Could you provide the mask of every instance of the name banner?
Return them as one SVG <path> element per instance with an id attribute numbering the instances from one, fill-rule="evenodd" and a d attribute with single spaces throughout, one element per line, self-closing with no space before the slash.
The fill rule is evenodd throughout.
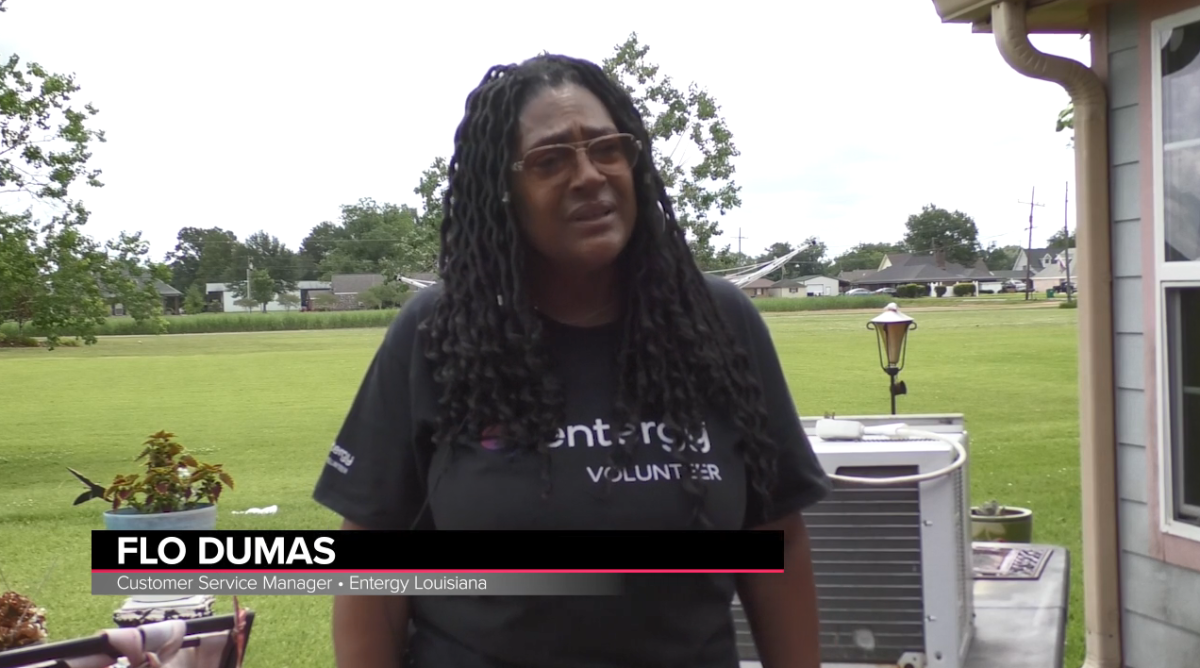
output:
<path id="1" fill-rule="evenodd" d="M 764 573 L 784 571 L 783 532 L 755 531 L 593 531 L 589 532 L 511 531 L 119 531 L 97 530 L 92 532 L 92 568 L 95 573 L 173 572 L 182 573 L 319 571 L 336 572 L 382 571 L 420 573 Z"/>
<path id="2" fill-rule="evenodd" d="M 213 572 L 207 573 L 162 571 L 132 573 L 92 572 L 92 593 L 98 595 L 155 596 L 240 595 L 260 595 L 453 596 L 595 596 L 620 595 L 623 591 L 623 575 L 598 573 L 454 573 L 433 572 L 387 573 L 268 572 L 250 573 Z"/>

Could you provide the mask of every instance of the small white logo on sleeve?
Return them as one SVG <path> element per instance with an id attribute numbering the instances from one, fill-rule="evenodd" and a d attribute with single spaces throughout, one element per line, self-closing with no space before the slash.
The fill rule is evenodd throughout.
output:
<path id="1" fill-rule="evenodd" d="M 349 468 L 353 463 L 355 458 L 352 454 L 335 443 L 332 447 L 326 464 L 344 474 L 348 473 Z"/>

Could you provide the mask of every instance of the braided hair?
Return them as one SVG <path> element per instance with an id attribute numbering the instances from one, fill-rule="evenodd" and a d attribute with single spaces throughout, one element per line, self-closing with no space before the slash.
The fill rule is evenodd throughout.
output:
<path id="1" fill-rule="evenodd" d="M 498 427 L 508 443 L 542 452 L 544 497 L 550 494 L 549 445 L 564 420 L 561 384 L 551 371 L 542 323 L 525 293 L 525 258 L 529 250 L 509 200 L 509 166 L 513 163 L 521 111 L 526 102 L 542 90 L 572 83 L 586 88 L 604 104 L 620 132 L 633 134 L 643 146 L 633 173 L 638 213 L 630 240 L 618 258 L 623 285 L 622 340 L 617 361 L 619 377 L 613 411 L 614 430 L 651 418 L 666 426 L 676 443 L 691 443 L 700 433 L 709 414 L 723 414 L 742 435 L 737 447 L 745 461 L 752 488 L 765 499 L 774 477 L 773 445 L 766 437 L 762 392 L 751 372 L 747 355 L 738 348 L 691 253 L 660 174 L 654 166 L 647 129 L 629 94 L 592 62 L 544 53 L 519 65 L 493 66 L 467 99 L 465 115 L 457 129 L 444 200 L 439 269 L 443 291 L 424 329 L 429 341 L 427 352 L 442 390 L 434 443 L 449 449 L 464 436 L 476 442 L 487 427 Z M 703 510 L 705 489 L 685 474 L 680 481 L 693 503 L 692 526 L 711 526 Z M 611 450 L 612 464 L 622 467 L 630 461 L 640 432 L 627 429 Z M 684 446 L 671 453 L 681 462 L 689 464 L 693 449 Z"/>

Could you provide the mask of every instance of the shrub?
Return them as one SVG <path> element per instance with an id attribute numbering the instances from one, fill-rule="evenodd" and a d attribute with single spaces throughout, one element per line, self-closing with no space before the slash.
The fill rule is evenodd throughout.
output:
<path id="1" fill-rule="evenodd" d="M 934 290 L 937 297 L 943 297 L 947 291 L 947 287 L 943 285 L 937 285 Z"/>
<path id="2" fill-rule="evenodd" d="M 957 297 L 974 296 L 975 292 L 975 286 L 971 283 L 958 283 L 953 288 L 953 294 Z"/>

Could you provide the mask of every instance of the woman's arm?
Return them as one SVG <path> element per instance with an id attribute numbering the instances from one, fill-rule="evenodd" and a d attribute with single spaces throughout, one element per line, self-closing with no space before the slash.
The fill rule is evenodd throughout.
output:
<path id="1" fill-rule="evenodd" d="M 758 528 L 758 530 L 783 530 L 785 535 L 785 574 L 742 574 L 738 583 L 738 595 L 747 617 L 763 668 L 820 668 L 819 624 L 815 582 L 807 531 L 801 514 L 797 512 Z"/>
<path id="2" fill-rule="evenodd" d="M 407 644 L 409 618 L 409 606 L 406 596 L 382 596 L 368 595 L 358 596 L 336 595 L 333 604 L 333 637 L 336 665 L 340 668 L 396 668 L 401 667 Z M 342 530 L 364 530 L 359 526 L 344 520 Z"/>

